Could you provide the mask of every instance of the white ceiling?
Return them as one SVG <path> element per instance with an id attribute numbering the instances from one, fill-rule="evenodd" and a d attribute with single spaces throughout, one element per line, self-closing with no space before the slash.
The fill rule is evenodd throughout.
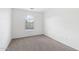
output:
<path id="1" fill-rule="evenodd" d="M 40 12 L 44 12 L 47 8 L 36 8 L 32 9 L 28 8 L 23 8 L 21 9 L 32 11 Z"/>

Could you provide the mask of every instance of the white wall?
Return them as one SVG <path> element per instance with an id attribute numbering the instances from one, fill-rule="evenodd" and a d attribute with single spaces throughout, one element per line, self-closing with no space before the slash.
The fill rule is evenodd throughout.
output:
<path id="1" fill-rule="evenodd" d="M 35 35 L 43 34 L 43 13 L 38 12 L 34 12 L 21 9 L 13 9 L 12 12 L 12 19 L 13 17 L 12 22 L 12 37 L 14 38 L 25 37 Z M 24 17 L 28 15 L 31 15 L 35 17 L 33 18 L 35 21 L 34 26 L 34 30 L 32 31 L 27 31 L 25 28 L 25 22 Z"/>
<path id="2" fill-rule="evenodd" d="M 62 8 L 64 9 L 60 8 L 51 8 L 53 9 L 48 9 L 48 11 L 46 11 L 45 16 L 45 21 L 44 19 L 45 23 L 44 26 L 45 24 L 45 34 L 51 37 L 51 38 L 55 38 L 54 39 L 67 45 L 79 50 L 79 9 L 74 9 L 76 8 L 72 9 L 69 9 L 65 8 L 67 9 Z"/>
<path id="3" fill-rule="evenodd" d="M 10 37 L 11 33 L 10 35 L 11 31 L 11 26 L 10 28 L 11 22 L 11 9 L 7 8 L 0 8 L 0 50 L 5 50 L 7 47 L 11 39 L 11 35 Z"/>

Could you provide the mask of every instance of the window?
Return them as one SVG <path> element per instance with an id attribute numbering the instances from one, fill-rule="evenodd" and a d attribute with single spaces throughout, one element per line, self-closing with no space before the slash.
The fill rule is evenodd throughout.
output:
<path id="1" fill-rule="evenodd" d="M 34 23 L 33 16 L 29 15 L 28 14 L 25 18 L 25 28 L 26 30 L 30 30 L 34 29 Z"/>

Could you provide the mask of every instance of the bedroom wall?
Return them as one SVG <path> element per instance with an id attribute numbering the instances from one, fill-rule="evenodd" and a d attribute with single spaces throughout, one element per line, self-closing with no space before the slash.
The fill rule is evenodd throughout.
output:
<path id="1" fill-rule="evenodd" d="M 52 8 L 48 9 L 45 13 L 45 18 L 44 22 L 45 30 L 45 35 L 46 35 L 56 40 L 69 46 L 78 50 L 79 50 L 79 9 L 77 8 L 70 8 L 72 9 L 68 8 Z"/>
<path id="2" fill-rule="evenodd" d="M 35 35 L 43 34 L 43 13 L 39 12 L 36 12 L 24 10 L 19 8 L 18 10 L 18 8 L 14 8 L 13 10 L 12 8 L 12 38 L 17 38 L 30 36 Z M 34 18 L 32 19 L 36 20 L 34 22 L 34 30 L 30 31 L 26 30 L 25 27 L 25 22 L 24 17 L 28 15 L 32 15 Z"/>
<path id="3" fill-rule="evenodd" d="M 0 50 L 5 50 L 10 42 L 11 38 L 11 9 L 9 8 L 0 8 Z"/>

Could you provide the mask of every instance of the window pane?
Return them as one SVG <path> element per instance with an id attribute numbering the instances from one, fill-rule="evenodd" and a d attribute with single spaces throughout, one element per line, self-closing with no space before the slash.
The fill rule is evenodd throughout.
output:
<path id="1" fill-rule="evenodd" d="M 25 28 L 31 30 L 29 29 L 34 29 L 34 21 L 32 16 L 27 16 L 25 19 Z"/>

